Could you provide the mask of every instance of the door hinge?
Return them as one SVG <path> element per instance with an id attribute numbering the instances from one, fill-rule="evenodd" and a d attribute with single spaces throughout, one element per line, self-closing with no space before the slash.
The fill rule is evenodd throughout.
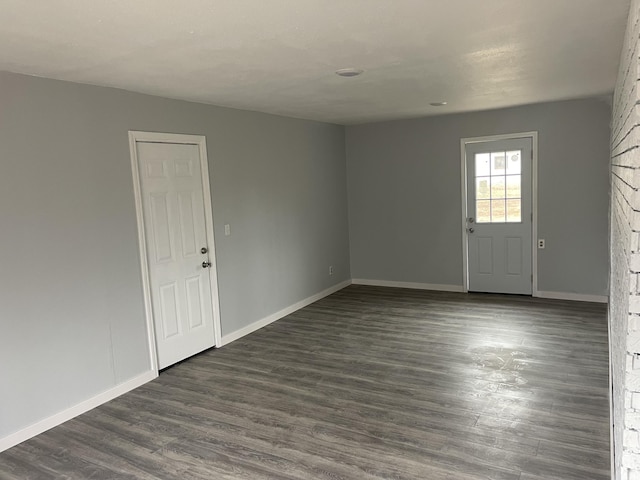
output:
<path id="1" fill-rule="evenodd" d="M 531 212 L 530 217 L 531 223 L 533 220 L 533 212 L 532 214 Z"/>
<path id="2" fill-rule="evenodd" d="M 530 279 L 531 277 L 531 283 L 533 283 L 533 275 L 532 273 Z"/>

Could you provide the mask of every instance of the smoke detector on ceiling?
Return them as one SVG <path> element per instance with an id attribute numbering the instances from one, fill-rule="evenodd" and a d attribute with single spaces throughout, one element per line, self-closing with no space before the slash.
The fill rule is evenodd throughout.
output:
<path id="1" fill-rule="evenodd" d="M 335 72 L 338 76 L 345 77 L 354 77 L 359 75 L 363 73 L 365 71 L 361 69 L 351 68 L 343 68 L 341 69 L 340 69 Z"/>

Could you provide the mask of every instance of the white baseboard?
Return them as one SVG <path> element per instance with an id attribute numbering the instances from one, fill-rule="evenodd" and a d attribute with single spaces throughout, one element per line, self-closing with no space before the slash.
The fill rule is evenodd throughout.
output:
<path id="1" fill-rule="evenodd" d="M 157 372 L 152 370 L 144 373 L 80 403 L 35 423 L 6 437 L 0 439 L 0 452 L 8 449 L 65 422 L 96 407 L 109 401 L 152 380 L 158 376 Z"/>
<path id="2" fill-rule="evenodd" d="M 351 282 L 355 285 L 360 285 L 416 289 L 455 292 L 464 292 L 464 287 L 460 285 L 440 284 L 429 284 L 409 282 L 402 282 L 381 280 L 361 279 L 354 278 Z M 608 303 L 608 297 L 600 295 L 590 295 L 564 292 L 538 291 L 532 295 L 535 297 L 553 299 L 600 303 Z"/>
<path id="3" fill-rule="evenodd" d="M 464 292 L 464 287 L 461 285 L 439 284 L 432 284 L 408 282 L 387 281 L 383 280 L 359 279 L 353 279 L 351 283 L 358 285 L 389 287 L 414 289 L 453 292 Z"/>
<path id="4" fill-rule="evenodd" d="M 603 303 L 608 303 L 608 296 L 596 295 L 579 294 L 575 293 L 561 292 L 543 291 L 538 291 L 532 296 L 541 298 L 554 299 L 576 301 L 586 302 Z"/>
<path id="5" fill-rule="evenodd" d="M 259 329 L 276 321 L 323 298 L 336 292 L 352 284 L 351 280 L 346 280 L 319 293 L 311 296 L 270 315 L 236 331 L 222 336 L 222 341 L 220 346 L 226 345 Z"/>

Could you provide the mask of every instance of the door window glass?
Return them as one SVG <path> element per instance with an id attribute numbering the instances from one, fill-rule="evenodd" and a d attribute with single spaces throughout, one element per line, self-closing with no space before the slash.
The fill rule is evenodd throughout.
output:
<path id="1" fill-rule="evenodd" d="M 476 223 L 516 223 L 521 222 L 521 151 L 509 151 L 482 153 L 475 154 L 475 183 Z"/>

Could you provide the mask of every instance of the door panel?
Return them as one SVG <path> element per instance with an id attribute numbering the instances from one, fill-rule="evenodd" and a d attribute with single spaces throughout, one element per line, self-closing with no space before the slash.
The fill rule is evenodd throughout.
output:
<path id="1" fill-rule="evenodd" d="M 139 167 L 147 252 L 147 260 L 150 279 L 151 299 L 155 329 L 159 368 L 164 368 L 215 345 L 211 281 L 206 263 L 209 259 L 209 253 L 201 253 L 202 248 L 208 249 L 199 146 L 190 144 L 162 143 L 136 141 L 136 148 Z"/>
<path id="2" fill-rule="evenodd" d="M 475 236 L 474 239 L 477 246 L 477 251 L 476 255 L 478 256 L 477 269 L 477 273 L 482 274 L 493 274 L 493 241 L 491 237 L 485 237 Z"/>
<path id="3" fill-rule="evenodd" d="M 506 237 L 506 256 L 507 260 L 506 271 L 507 275 L 516 275 L 518 276 L 522 274 L 523 253 L 522 250 L 522 238 L 518 237 Z"/>
<path id="4" fill-rule="evenodd" d="M 192 329 L 199 327 L 203 325 L 202 298 L 202 287 L 199 275 L 186 280 L 189 324 Z"/>
<path id="5" fill-rule="evenodd" d="M 466 209 L 467 272 L 469 291 L 504 293 L 532 294 L 532 148 L 531 137 L 487 142 L 469 143 L 465 145 L 467 202 Z"/>
<path id="6" fill-rule="evenodd" d="M 167 201 L 167 196 L 164 192 L 159 194 L 150 194 L 152 231 L 151 232 L 155 250 L 156 263 L 171 261 L 173 258 L 172 244 L 171 239 Z"/>
<path id="7" fill-rule="evenodd" d="M 192 192 L 179 192 L 178 196 L 180 223 L 180 229 L 182 236 L 182 252 L 184 257 L 197 255 L 197 241 L 195 227 L 196 222 L 194 218 L 193 206 L 194 200 Z"/>
<path id="8" fill-rule="evenodd" d="M 159 288 L 160 299 L 159 304 L 159 308 L 154 312 L 154 316 L 158 317 L 161 321 L 161 339 L 166 340 L 180 333 L 180 324 L 177 309 L 177 293 L 176 282 L 162 285 Z"/>

